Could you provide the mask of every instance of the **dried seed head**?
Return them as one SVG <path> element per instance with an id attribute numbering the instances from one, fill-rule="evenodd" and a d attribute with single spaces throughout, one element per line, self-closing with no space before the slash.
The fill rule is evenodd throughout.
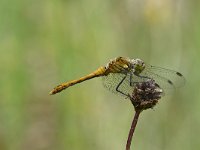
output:
<path id="1" fill-rule="evenodd" d="M 163 93 L 163 90 L 158 86 L 160 85 L 156 84 L 154 80 L 150 79 L 145 82 L 140 82 L 135 84 L 135 87 L 131 96 L 130 95 L 130 99 L 136 110 L 143 110 L 147 109 L 152 108 L 156 105 L 158 101 L 161 97 Z"/>

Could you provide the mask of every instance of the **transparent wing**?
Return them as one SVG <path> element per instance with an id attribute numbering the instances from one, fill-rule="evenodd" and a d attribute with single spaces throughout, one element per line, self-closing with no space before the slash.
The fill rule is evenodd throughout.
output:
<path id="1" fill-rule="evenodd" d="M 105 76 L 103 76 L 103 83 L 104 87 L 113 93 L 119 95 L 124 96 L 126 96 L 122 94 L 116 90 L 116 89 L 119 84 L 123 79 L 126 76 L 125 80 L 122 82 L 118 89 L 120 91 L 127 95 L 132 94 L 135 87 L 134 85 L 130 86 L 130 80 L 131 77 L 128 73 L 127 75 L 120 73 L 110 73 L 109 75 Z M 132 82 L 143 82 L 147 80 L 146 78 L 136 77 L 138 76 L 133 75 L 132 78 Z"/>
<path id="2" fill-rule="evenodd" d="M 130 78 L 131 78 L 130 74 L 124 75 L 126 74 L 120 73 L 111 73 L 108 75 L 103 77 L 103 83 L 104 87 L 108 89 L 110 91 L 118 95 L 124 96 L 122 94 L 116 90 L 116 89 L 119 84 L 123 79 L 126 76 L 125 80 L 122 83 L 119 88 L 120 91 L 127 95 L 129 94 L 131 95 L 135 87 L 133 83 L 133 86 L 130 86 L 130 82 L 134 83 L 135 82 L 146 82 L 148 79 L 152 79 L 162 88 L 164 93 L 162 94 L 164 95 L 173 91 L 177 88 L 182 87 L 185 83 L 185 79 L 181 73 L 168 69 L 152 66 L 146 66 L 146 67 L 139 76 L 138 76 L 133 75 L 131 80 Z"/>
<path id="3" fill-rule="evenodd" d="M 141 74 L 142 76 L 146 76 L 151 78 L 155 80 L 158 85 L 163 89 L 166 90 L 170 89 L 174 89 L 184 86 L 185 82 L 185 79 L 181 73 L 168 69 L 163 68 L 159 67 L 151 66 L 147 66 Z"/>

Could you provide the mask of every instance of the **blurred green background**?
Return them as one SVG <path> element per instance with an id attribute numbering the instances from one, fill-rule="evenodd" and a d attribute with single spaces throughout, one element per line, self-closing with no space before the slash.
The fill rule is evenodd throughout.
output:
<path id="1" fill-rule="evenodd" d="M 175 1 L 171 0 L 95 0 L 11 0 L 0 0 L 0 127 L 0 150 L 124 150 L 134 111 L 133 107 L 129 101 L 115 95 L 103 88 L 101 79 L 94 79 L 68 89 L 54 96 L 48 95 L 49 91 L 56 85 L 62 82 L 77 78 L 93 71 L 100 66 L 105 65 L 109 60 L 118 56 L 123 56 L 133 58 L 141 58 L 147 63 L 154 65 L 173 69 L 183 73 L 187 81 L 185 86 L 171 95 L 162 98 L 154 110 L 144 111 L 140 117 L 132 143 L 132 149 L 139 150 L 177 150 L 200 149 L 199 137 L 200 133 L 200 73 L 199 69 L 200 63 L 200 0 L 179 0 Z"/>

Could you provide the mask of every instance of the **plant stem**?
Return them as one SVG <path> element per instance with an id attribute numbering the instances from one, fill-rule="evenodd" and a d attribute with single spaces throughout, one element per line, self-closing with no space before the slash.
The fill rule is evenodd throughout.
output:
<path id="1" fill-rule="evenodd" d="M 126 146 L 126 150 L 130 150 L 130 148 L 132 140 L 133 135 L 138 121 L 139 116 L 141 112 L 141 110 L 136 110 L 134 116 L 131 127 L 129 133 L 127 142 Z"/>

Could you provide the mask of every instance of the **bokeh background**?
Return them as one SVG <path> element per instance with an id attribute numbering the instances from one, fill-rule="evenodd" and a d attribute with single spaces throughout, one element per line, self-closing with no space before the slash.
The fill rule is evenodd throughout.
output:
<path id="1" fill-rule="evenodd" d="M 43 0 L 0 0 L 0 122 L 0 150 L 124 150 L 134 111 L 129 101 L 113 94 L 103 88 L 101 79 L 94 79 L 68 89 L 54 96 L 48 95 L 49 91 L 59 83 L 80 77 L 91 72 L 100 66 L 105 65 L 109 60 L 118 56 L 124 56 L 132 58 L 141 58 L 147 63 L 154 65 L 173 69 L 183 73 L 187 81 L 184 87 L 170 95 L 163 97 L 154 109 L 143 112 L 138 123 L 132 144 L 132 149 L 139 150 L 196 150 L 200 149 L 199 137 L 200 133 L 200 49 L 200 1 L 196 0 L 122 0 Z"/>

